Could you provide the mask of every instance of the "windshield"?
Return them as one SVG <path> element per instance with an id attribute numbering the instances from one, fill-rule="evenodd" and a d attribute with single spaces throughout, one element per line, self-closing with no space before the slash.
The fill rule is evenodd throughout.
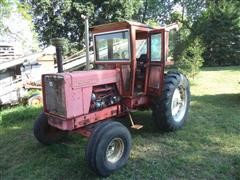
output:
<path id="1" fill-rule="evenodd" d="M 99 61 L 125 61 L 129 60 L 130 55 L 129 46 L 129 32 L 127 31 L 123 31 L 121 32 L 111 33 L 99 35 L 95 35 L 95 40 L 96 56 L 96 60 Z"/>

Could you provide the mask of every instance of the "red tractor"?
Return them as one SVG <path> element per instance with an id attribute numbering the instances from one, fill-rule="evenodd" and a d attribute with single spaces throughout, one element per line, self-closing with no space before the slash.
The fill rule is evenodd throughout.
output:
<path id="1" fill-rule="evenodd" d="M 135 125 L 130 113 L 134 110 L 152 110 L 152 118 L 159 129 L 167 131 L 173 131 L 182 127 L 188 116 L 190 97 L 189 83 L 186 77 L 177 71 L 165 72 L 165 66 L 171 64 L 167 59 L 168 53 L 168 43 L 169 27 L 159 28 L 152 28 L 146 25 L 134 22 L 125 21 L 96 26 L 90 28 L 93 35 L 95 60 L 95 69 L 89 71 L 63 72 L 52 74 L 44 74 L 42 77 L 42 84 L 44 109 L 34 124 L 34 134 L 37 140 L 41 143 L 47 145 L 58 142 L 65 135 L 70 131 L 79 133 L 89 138 L 86 150 L 86 159 L 91 169 L 101 176 L 108 176 L 112 173 L 125 165 L 129 157 L 131 146 L 131 135 L 126 127 L 116 120 L 120 117 L 126 117 L 130 119 L 131 127 L 137 129 L 142 128 L 142 125 Z M 62 69 L 59 55 L 57 55 L 60 72 Z"/>

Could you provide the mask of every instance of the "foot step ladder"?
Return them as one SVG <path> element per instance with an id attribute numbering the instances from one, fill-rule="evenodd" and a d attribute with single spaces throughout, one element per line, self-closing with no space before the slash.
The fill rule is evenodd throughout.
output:
<path id="1" fill-rule="evenodd" d="M 139 124 L 134 124 L 134 122 L 132 118 L 131 114 L 128 110 L 128 114 L 131 124 L 131 128 L 139 130 L 140 129 L 144 126 Z"/>

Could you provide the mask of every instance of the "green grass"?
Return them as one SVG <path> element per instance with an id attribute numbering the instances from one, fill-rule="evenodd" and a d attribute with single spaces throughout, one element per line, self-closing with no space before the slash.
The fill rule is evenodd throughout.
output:
<path id="1" fill-rule="evenodd" d="M 131 153 L 130 159 L 125 167 L 107 179 L 219 179 L 240 179 L 240 73 L 240 67 L 225 67 L 223 68 L 204 68 L 191 84 L 192 99 L 189 119 L 184 128 L 178 131 L 169 133 L 162 133 L 157 130 L 151 120 L 151 112 L 138 112 L 134 114 L 134 118 L 140 123 L 144 124 L 144 128 L 138 131 L 131 129 L 133 147 Z M 84 159 L 84 151 L 87 140 L 79 135 L 71 135 L 65 139 L 63 143 L 46 147 L 37 142 L 32 133 L 32 125 L 35 119 L 41 110 L 40 108 L 20 107 L 6 109 L 1 111 L 0 122 L 0 179 L 99 179 L 96 175 L 89 170 Z"/>

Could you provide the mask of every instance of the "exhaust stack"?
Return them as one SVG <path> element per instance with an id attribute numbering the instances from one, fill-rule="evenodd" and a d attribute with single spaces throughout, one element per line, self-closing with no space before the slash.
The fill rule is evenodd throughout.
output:
<path id="1" fill-rule="evenodd" d="M 62 50 L 64 43 L 64 39 L 62 38 L 54 38 L 52 39 L 51 40 L 51 44 L 56 47 L 56 55 L 57 61 L 58 73 L 62 73 L 63 71 L 63 66 L 62 62 L 63 62 L 62 54 Z"/>

